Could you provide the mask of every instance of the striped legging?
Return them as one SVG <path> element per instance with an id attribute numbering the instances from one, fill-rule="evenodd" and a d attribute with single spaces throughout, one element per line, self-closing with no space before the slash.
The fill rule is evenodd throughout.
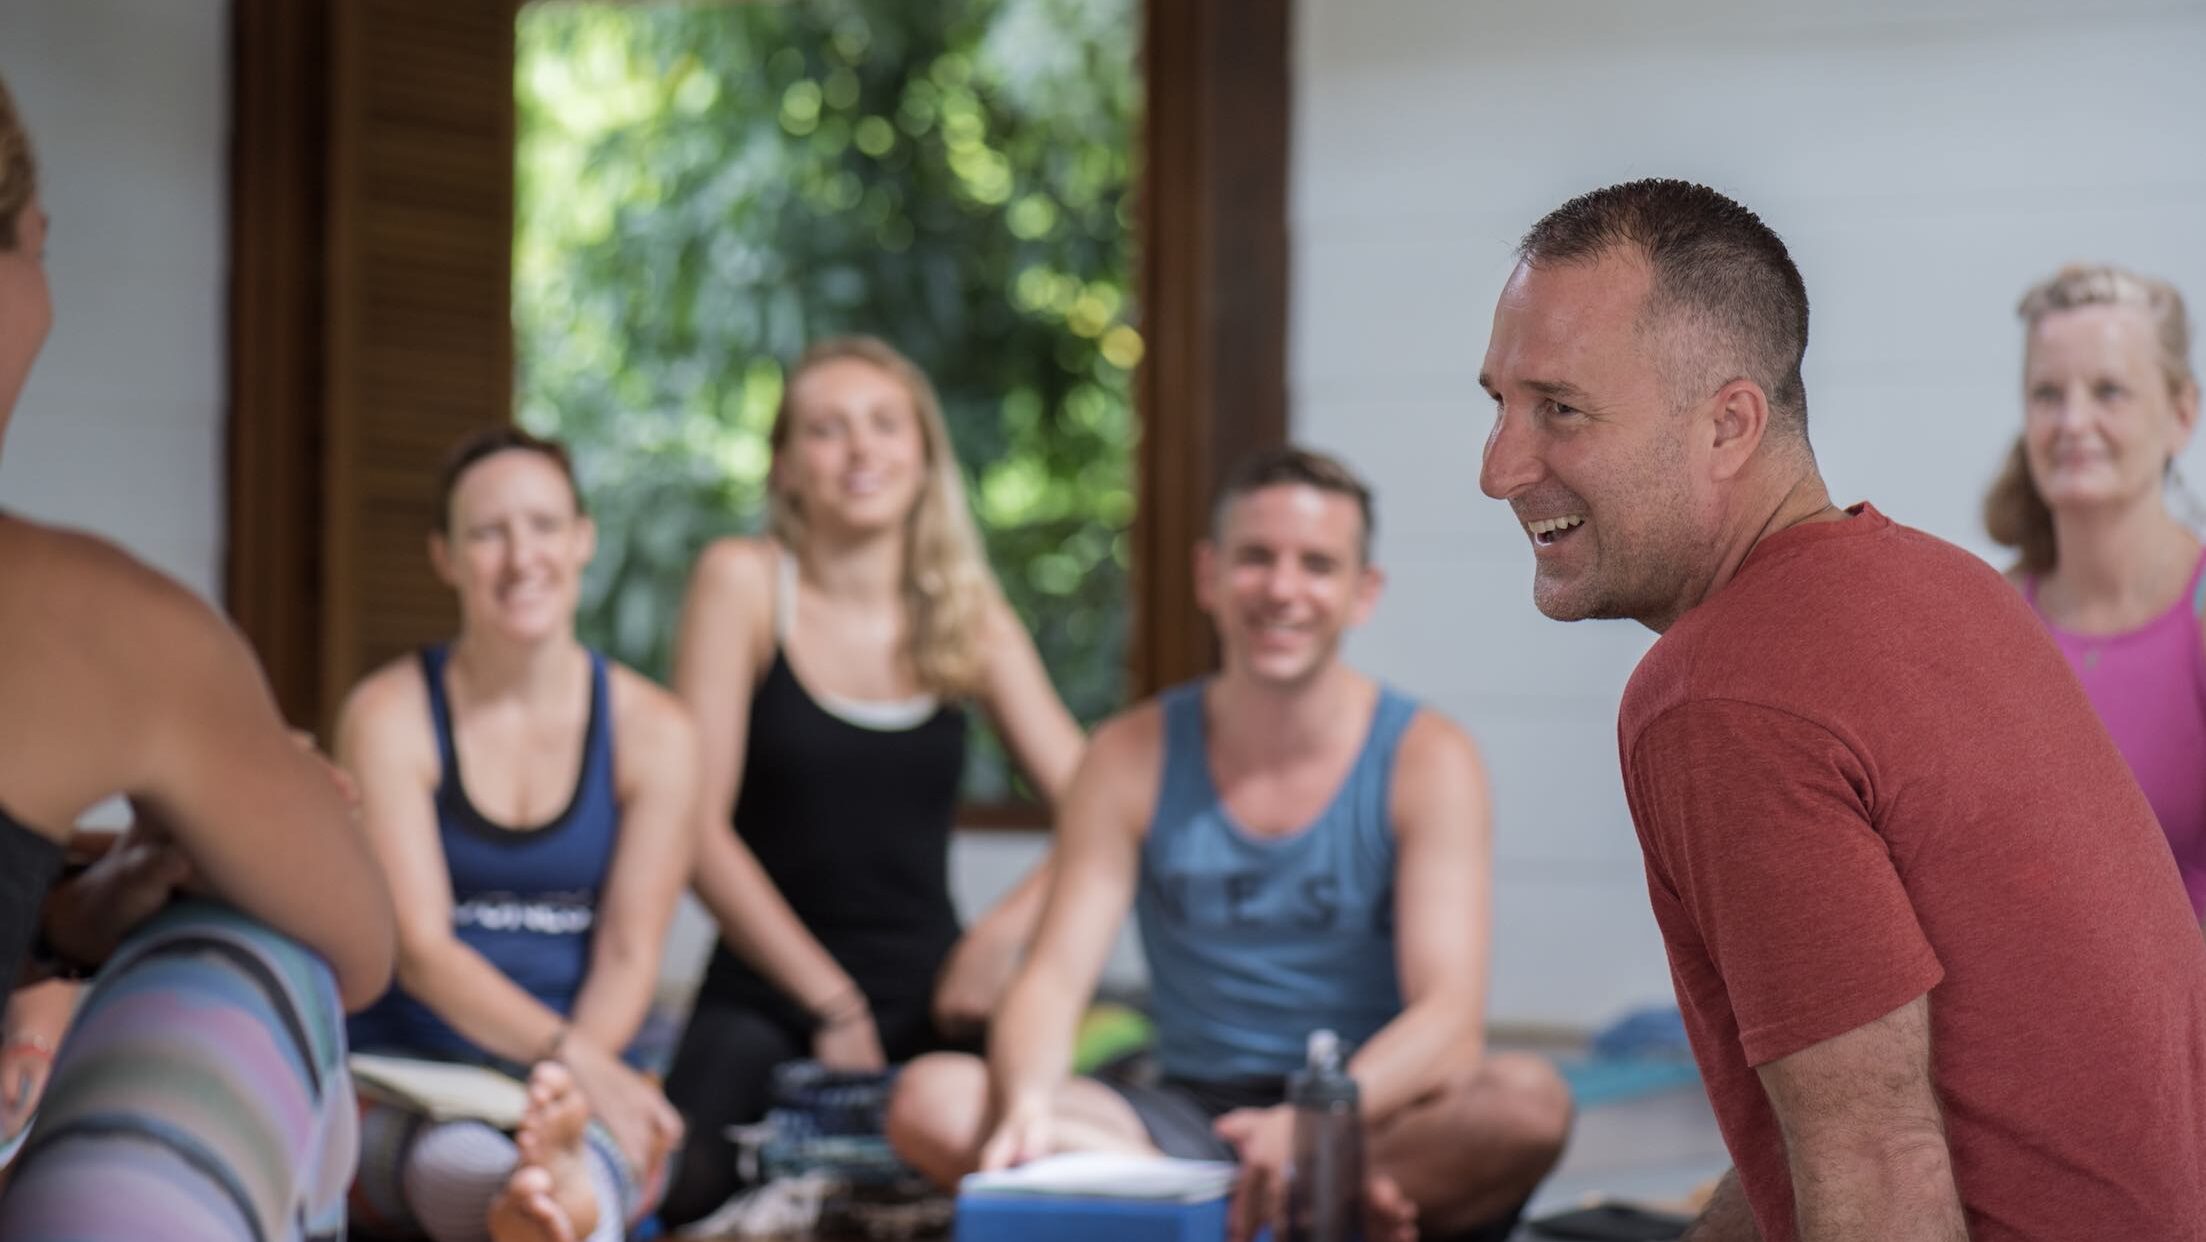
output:
<path id="1" fill-rule="evenodd" d="M 332 976 L 317 955 L 224 906 L 192 900 L 170 907 L 130 935 L 88 990 L 59 1052 L 34 1127 L 0 1202 L 0 1237 L 59 1242 L 298 1242 L 345 1237 L 345 1192 L 358 1156 L 358 1129 L 352 1084 L 344 1066 L 342 1011 Z"/>

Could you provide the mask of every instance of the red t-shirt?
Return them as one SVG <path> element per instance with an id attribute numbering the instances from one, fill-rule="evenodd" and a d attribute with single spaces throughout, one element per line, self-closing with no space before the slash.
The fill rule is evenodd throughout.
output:
<path id="1" fill-rule="evenodd" d="M 1625 784 L 1686 1024 L 1743 1188 L 1767 1242 L 1794 1239 L 1794 1198 L 1780 1129 L 1754 1068 L 1868 1023 L 1929 991 L 1935 1080 L 1972 1238 L 1985 1242 L 2206 1238 L 2206 949 L 2155 817 L 2059 652 L 2019 593 L 1972 555 L 1861 506 L 1849 520 L 1796 526 L 1761 541 L 1728 584 L 1680 620 L 1645 656 L 1626 689 L 1618 723 Z"/>

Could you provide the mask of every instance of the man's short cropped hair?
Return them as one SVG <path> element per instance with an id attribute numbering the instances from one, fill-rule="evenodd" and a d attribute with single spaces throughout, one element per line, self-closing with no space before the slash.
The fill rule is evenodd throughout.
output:
<path id="1" fill-rule="evenodd" d="M 1370 564 L 1375 525 L 1375 508 L 1371 488 L 1349 467 L 1332 456 L 1293 445 L 1258 451 L 1239 462 L 1221 487 L 1212 512 L 1212 539 L 1221 538 L 1226 513 L 1236 501 L 1259 490 L 1280 485 L 1300 485 L 1350 498 L 1356 503 L 1362 524 L 1358 550 L 1363 563 Z"/>
<path id="2" fill-rule="evenodd" d="M 1519 258 L 1533 267 L 1596 261 L 1620 247 L 1638 253 L 1652 268 L 1652 288 L 1645 311 L 1654 320 L 1683 320 L 1686 327 L 1717 341 L 1745 373 L 1717 376 L 1706 371 L 1726 358 L 1678 359 L 1682 373 L 1673 377 L 1679 384 L 1709 385 L 1708 393 L 1678 392 L 1680 402 L 1698 400 L 1736 377 L 1758 383 L 1783 424 L 1805 438 L 1807 406 L 1801 367 L 1808 339 L 1809 305 L 1804 283 L 1782 240 L 1752 210 L 1708 187 L 1676 179 L 1645 179 L 1611 186 L 1578 196 L 1549 213 L 1527 233 L 1518 247 Z"/>

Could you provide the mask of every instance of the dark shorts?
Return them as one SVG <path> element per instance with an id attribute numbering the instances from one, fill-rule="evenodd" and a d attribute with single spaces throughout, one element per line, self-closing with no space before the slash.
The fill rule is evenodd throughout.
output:
<path id="1" fill-rule="evenodd" d="M 1208 1081 L 1167 1076 L 1154 1081 L 1108 1072 L 1092 1078 L 1124 1099 L 1141 1122 L 1151 1142 L 1165 1155 L 1183 1158 L 1234 1161 L 1238 1157 L 1232 1147 L 1214 1134 L 1213 1123 L 1222 1115 L 1241 1108 L 1268 1108 L 1284 1102 L 1284 1079 L 1270 1078 Z"/>

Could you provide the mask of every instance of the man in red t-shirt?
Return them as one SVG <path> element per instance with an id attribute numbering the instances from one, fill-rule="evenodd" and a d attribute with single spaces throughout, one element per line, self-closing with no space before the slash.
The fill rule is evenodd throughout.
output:
<path id="1" fill-rule="evenodd" d="M 1625 784 L 1687 1026 L 1735 1165 L 1690 1239 L 2206 1240 L 2206 951 L 2154 816 L 2054 646 L 2016 592 L 1974 557 L 1877 513 L 1831 505 L 1805 433 L 1806 290 L 1781 241 L 1747 209 L 1702 186 L 1645 180 L 1582 195 L 1536 224 L 1500 299 L 1480 381 L 1498 405 L 1480 479 L 1487 494 L 1509 500 L 1535 546 L 1535 604 L 1553 619 L 1632 618 L 1663 634 L 1628 684 L 1618 723 Z"/>

